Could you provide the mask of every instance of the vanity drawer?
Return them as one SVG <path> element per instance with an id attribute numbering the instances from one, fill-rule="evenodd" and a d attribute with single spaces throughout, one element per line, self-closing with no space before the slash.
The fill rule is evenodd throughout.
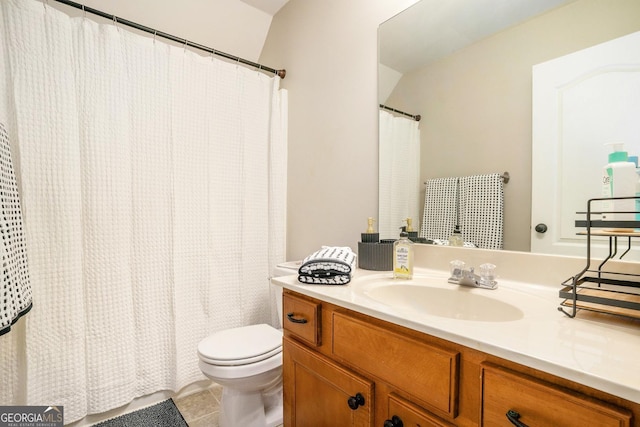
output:
<path id="1" fill-rule="evenodd" d="M 610 405 L 581 394 L 560 388 L 552 384 L 544 382 L 528 376 L 487 364 L 482 366 L 482 397 L 481 426 L 512 426 L 506 415 L 509 410 L 519 413 L 519 421 L 529 426 L 561 426 L 565 427 L 582 426 L 619 427 L 630 426 L 631 414 L 628 410 Z"/>
<path id="2" fill-rule="evenodd" d="M 388 396 L 388 419 L 395 423 L 394 425 L 430 427 L 453 427 L 454 425 L 438 418 L 432 414 L 425 411 L 421 408 L 393 393 Z M 402 422 L 402 424 L 398 424 L 398 420 Z M 397 416 L 396 420 L 392 419 Z"/>
<path id="3" fill-rule="evenodd" d="M 388 384 L 409 394 L 413 400 L 419 401 L 422 406 L 450 418 L 457 417 L 459 370 L 459 352 L 442 348 L 419 341 L 391 330 L 370 324 L 341 312 L 334 312 L 332 319 L 332 353 L 354 367 L 376 376 Z"/>
<path id="4" fill-rule="evenodd" d="M 320 303 L 314 302 L 287 293 L 283 293 L 283 326 L 286 331 L 290 332 L 298 338 L 314 346 L 319 346 L 321 343 L 321 307 Z"/>

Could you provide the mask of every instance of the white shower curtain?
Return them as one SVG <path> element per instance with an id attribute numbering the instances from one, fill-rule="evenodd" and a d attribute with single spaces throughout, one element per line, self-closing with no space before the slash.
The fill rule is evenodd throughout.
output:
<path id="1" fill-rule="evenodd" d="M 419 122 L 402 116 L 396 116 L 384 110 L 380 110 L 379 115 L 379 218 L 378 230 L 382 239 L 397 238 L 406 218 L 412 218 L 414 231 L 419 231 L 420 207 L 420 139 Z"/>
<path id="2" fill-rule="evenodd" d="M 281 79 L 131 33 L 113 24 L 100 25 L 86 18 L 73 18 L 35 1 L 2 0 L 1 40 L 3 44 L 0 121 L 6 122 L 17 157 L 33 292 L 34 308 L 18 332 L 0 337 L 0 404 L 64 405 L 66 423 L 126 404 L 136 397 L 162 390 L 176 390 L 203 377 L 198 368 L 196 348 L 200 339 L 219 329 L 263 322 L 273 324 L 276 315 L 271 304 L 268 278 L 273 265 L 284 260 L 286 196 L 286 92 L 278 88 Z"/>

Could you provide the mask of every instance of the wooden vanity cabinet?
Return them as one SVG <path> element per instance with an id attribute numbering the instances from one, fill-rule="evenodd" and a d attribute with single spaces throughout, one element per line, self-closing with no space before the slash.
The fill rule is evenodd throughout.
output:
<path id="1" fill-rule="evenodd" d="M 483 364 L 482 369 L 482 403 L 481 426 L 509 425 L 507 414 L 513 419 L 526 425 L 538 427 L 547 426 L 580 427 L 588 426 L 609 427 L 625 427 L 631 425 L 631 412 L 568 390 L 564 390 L 552 384 L 491 364 Z"/>
<path id="2" fill-rule="evenodd" d="M 284 422 L 285 426 L 307 427 L 312 426 L 325 427 L 345 426 L 373 426 L 373 414 L 372 407 L 374 387 L 373 382 L 345 368 L 295 341 L 285 337 L 283 345 L 284 356 L 283 365 L 285 381 L 284 386 L 285 401 L 284 406 L 285 415 Z"/>
<path id="3" fill-rule="evenodd" d="M 351 314 L 337 310 L 332 314 L 332 356 L 344 364 L 367 373 L 398 390 L 402 390 L 416 402 L 441 416 L 453 419 L 457 416 L 458 400 L 459 351 L 451 350 L 422 341 L 360 319 Z"/>
<path id="4" fill-rule="evenodd" d="M 391 423 L 395 416 L 401 418 L 403 426 L 453 426 L 442 418 L 454 419 L 458 415 L 459 351 L 427 342 L 418 335 L 412 336 L 393 329 L 393 325 L 285 290 L 283 297 L 284 353 L 283 365 L 284 385 L 284 426 L 314 427 L 319 426 L 384 426 L 387 420 Z"/>
<path id="5" fill-rule="evenodd" d="M 509 410 L 519 413 L 519 422 L 530 427 L 553 426 L 640 426 L 640 405 L 567 380 L 441 339 L 296 293 L 286 288 L 283 295 L 284 319 L 284 427 L 347 426 L 366 426 L 389 427 L 512 426 L 506 415 Z"/>

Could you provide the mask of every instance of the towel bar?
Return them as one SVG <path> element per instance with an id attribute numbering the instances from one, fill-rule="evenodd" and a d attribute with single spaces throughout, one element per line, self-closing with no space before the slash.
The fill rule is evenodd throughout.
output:
<path id="1" fill-rule="evenodd" d="M 509 182 L 510 178 L 510 176 L 509 172 L 505 171 L 501 176 L 502 179 L 505 184 Z M 422 184 L 426 185 L 427 183 L 427 181 L 426 181 Z"/>

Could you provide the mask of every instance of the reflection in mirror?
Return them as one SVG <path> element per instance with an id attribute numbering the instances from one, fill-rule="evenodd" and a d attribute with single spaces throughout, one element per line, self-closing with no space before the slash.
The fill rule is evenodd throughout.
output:
<path id="1" fill-rule="evenodd" d="M 532 228 L 542 220 L 531 217 L 532 153 L 532 66 L 640 30 L 640 3 L 636 0 L 586 0 L 564 1 L 522 0 L 455 0 L 444 2 L 437 0 L 422 0 L 379 27 L 379 103 L 422 116 L 420 123 L 421 153 L 419 186 L 415 196 L 422 207 L 424 203 L 424 182 L 428 179 L 509 171 L 512 180 L 504 189 L 504 249 L 530 251 L 531 240 L 540 237 Z M 556 232 L 551 217 L 546 235 Z"/>
<path id="2" fill-rule="evenodd" d="M 635 196 L 640 177 L 636 172 L 636 164 L 628 161 L 626 154 L 637 157 L 640 153 L 640 137 L 637 124 L 640 111 L 640 31 L 534 66 L 533 72 L 533 126 L 532 217 L 537 221 L 547 222 L 549 218 L 557 218 L 554 228 L 556 232 L 532 239 L 532 251 L 584 256 L 585 228 L 575 227 L 576 213 L 588 209 L 585 200 L 602 196 L 611 187 L 602 185 L 605 181 L 603 166 L 607 163 L 613 142 L 617 147 L 613 167 L 617 171 L 624 169 L 626 176 L 614 175 L 614 186 L 618 196 Z M 640 260 L 640 245 L 628 245 L 638 238 L 628 239 L 617 234 L 619 257 L 628 248 L 623 257 L 627 260 Z M 602 259 L 609 253 L 609 237 L 593 237 L 591 248 L 597 258 Z M 607 215 L 609 220 L 636 220 L 636 214 Z M 624 206 L 617 206 L 618 210 L 635 210 L 635 200 L 621 202 Z M 592 202 L 591 212 L 606 210 L 602 202 Z M 592 219 L 599 220 L 606 215 L 593 215 Z M 586 219 L 586 215 L 578 215 L 578 219 Z M 633 228 L 616 231 L 633 231 Z"/>
<path id="3" fill-rule="evenodd" d="M 395 114 L 381 107 L 379 114 L 379 214 L 378 231 L 382 239 L 394 239 L 398 237 L 401 225 L 413 227 L 413 221 L 417 222 L 421 212 L 418 199 L 420 172 L 420 133 L 417 120 L 404 114 Z"/>

